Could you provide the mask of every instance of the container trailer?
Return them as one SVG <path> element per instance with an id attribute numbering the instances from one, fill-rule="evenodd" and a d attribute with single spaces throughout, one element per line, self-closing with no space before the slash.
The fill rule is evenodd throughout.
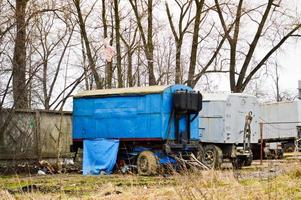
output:
<path id="1" fill-rule="evenodd" d="M 262 150 L 262 156 L 270 158 L 282 158 L 284 152 L 290 152 L 295 151 L 295 147 L 301 147 L 300 141 L 301 135 L 301 80 L 299 80 L 298 85 L 298 91 L 299 95 L 297 100 L 291 101 L 274 102 L 262 103 L 260 106 L 260 113 L 261 133 L 258 135 L 262 135 L 262 142 L 260 137 L 257 146 L 256 144 L 252 145 L 252 151 L 257 153 L 256 157 L 259 158 L 260 153 Z M 263 144 L 263 149 L 261 149 L 261 141 Z"/>
<path id="2" fill-rule="evenodd" d="M 296 143 L 300 142 L 301 134 L 301 100 L 294 100 L 296 101 L 279 102 L 265 103 L 260 106 L 261 117 L 261 121 L 263 124 L 263 142 L 268 144 L 269 143 L 280 143 L 281 145 L 277 145 L 277 149 L 283 149 L 284 152 L 291 152 L 295 150 Z M 271 148 L 273 150 L 275 149 Z"/>
<path id="3" fill-rule="evenodd" d="M 184 159 L 192 153 L 199 159 L 202 154 L 202 147 L 199 141 L 201 133 L 198 128 L 199 123 L 198 114 L 202 107 L 202 95 L 198 92 L 193 91 L 191 88 L 183 85 L 172 85 L 168 86 L 155 86 L 83 91 L 73 97 L 73 143 L 71 147 L 72 151 L 77 152 L 79 148 L 83 148 L 84 154 L 83 162 L 84 174 L 96 174 L 102 171 L 110 172 L 117 166 L 120 168 L 127 166 L 137 166 L 138 173 L 142 175 L 149 175 L 156 174 L 160 163 L 171 163 L 175 162 L 173 155 L 177 155 Z"/>
<path id="4" fill-rule="evenodd" d="M 201 135 L 201 140 L 204 150 L 203 162 L 208 166 L 220 166 L 223 159 L 228 159 L 232 161 L 235 166 L 240 167 L 243 165 L 251 165 L 253 159 L 253 155 L 250 147 L 252 143 L 258 143 L 259 134 L 258 136 L 259 104 L 255 96 L 239 93 L 209 93 L 207 94 L 203 94 L 203 108 L 199 115 L 200 122 L 199 124 L 199 128 Z"/>

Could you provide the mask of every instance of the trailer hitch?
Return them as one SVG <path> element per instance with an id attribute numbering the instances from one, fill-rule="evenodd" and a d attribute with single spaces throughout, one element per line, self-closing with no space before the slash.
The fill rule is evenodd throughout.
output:
<path id="1" fill-rule="evenodd" d="M 253 119 L 252 114 L 252 112 L 251 111 L 246 115 L 245 120 L 244 132 L 243 141 L 243 151 L 246 152 L 244 151 L 248 151 L 250 150 L 250 146 L 251 132 L 251 127 L 252 117 Z"/>

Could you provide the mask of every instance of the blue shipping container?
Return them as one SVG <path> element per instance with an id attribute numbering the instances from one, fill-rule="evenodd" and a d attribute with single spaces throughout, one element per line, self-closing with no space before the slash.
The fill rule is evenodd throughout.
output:
<path id="1" fill-rule="evenodd" d="M 172 108 L 173 106 L 172 95 L 175 91 L 182 90 L 192 91 L 192 88 L 182 85 L 172 85 L 170 86 L 153 86 L 137 88 L 128 88 L 84 91 L 74 96 L 73 107 L 73 139 L 77 140 L 101 138 L 128 140 L 175 140 L 174 121 L 172 114 Z M 195 118 L 190 124 L 190 140 L 199 140 L 198 118 Z M 184 117 L 180 122 L 180 132 L 186 129 Z M 193 120 L 193 114 L 189 117 Z"/>

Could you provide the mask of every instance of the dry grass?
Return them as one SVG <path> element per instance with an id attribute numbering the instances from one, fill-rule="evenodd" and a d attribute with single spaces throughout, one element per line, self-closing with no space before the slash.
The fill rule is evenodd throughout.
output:
<path id="1" fill-rule="evenodd" d="M 0 195 L 1 199 L 95 199 L 177 199 L 259 199 L 301 199 L 301 170 L 300 161 L 276 163 L 268 163 L 265 168 L 246 169 L 238 172 L 234 172 L 230 170 L 214 171 L 203 171 L 183 174 L 179 174 L 165 178 L 160 176 L 154 177 L 145 177 L 130 175 L 119 175 L 90 177 L 86 177 L 79 175 L 53 175 L 29 177 L 22 177 L 18 176 L 10 177 L 2 177 L 0 180 Z M 25 192 L 20 189 L 21 187 L 32 185 L 38 186 L 33 191 Z"/>

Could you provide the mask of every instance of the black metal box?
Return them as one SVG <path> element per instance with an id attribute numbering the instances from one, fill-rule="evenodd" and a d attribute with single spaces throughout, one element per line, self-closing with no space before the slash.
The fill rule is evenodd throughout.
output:
<path id="1" fill-rule="evenodd" d="M 173 94 L 173 101 L 174 109 L 178 111 L 188 111 L 192 113 L 198 113 L 202 108 L 202 96 L 199 92 L 197 93 L 192 91 L 188 91 L 180 90 L 182 91 L 178 91 Z"/>

